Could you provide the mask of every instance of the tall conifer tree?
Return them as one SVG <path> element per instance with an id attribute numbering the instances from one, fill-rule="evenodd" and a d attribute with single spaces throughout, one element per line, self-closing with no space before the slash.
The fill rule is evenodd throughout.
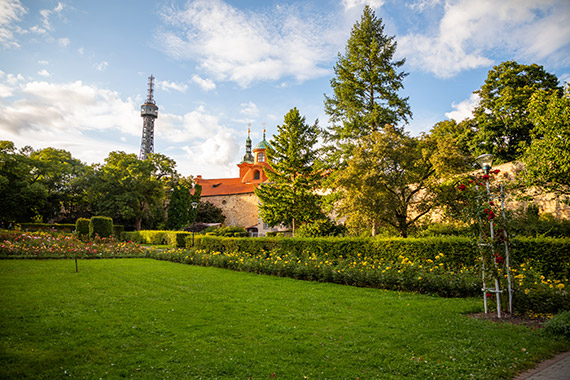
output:
<path id="1" fill-rule="evenodd" d="M 297 109 L 293 108 L 284 116 L 284 124 L 278 127 L 278 134 L 272 139 L 266 151 L 268 159 L 273 169 L 265 172 L 269 180 L 256 189 L 256 194 L 260 200 L 259 208 L 262 219 L 271 226 L 283 224 L 292 228 L 293 234 L 297 225 L 323 217 L 320 205 L 320 198 L 314 191 L 320 187 L 322 176 L 320 163 L 316 146 L 319 133 L 317 122 L 313 125 L 308 125 Z"/>
<path id="2" fill-rule="evenodd" d="M 325 111 L 330 117 L 331 126 L 325 134 L 325 139 L 329 144 L 329 158 L 333 165 L 345 166 L 358 139 L 382 128 L 387 124 L 396 125 L 402 121 L 407 123 L 412 114 L 408 102 L 408 98 L 401 97 L 398 93 L 403 87 L 402 83 L 407 74 L 399 69 L 404 65 L 405 59 L 393 60 L 397 45 L 394 37 L 385 35 L 382 19 L 377 18 L 372 8 L 366 6 L 360 21 L 355 24 L 347 43 L 345 55 L 339 54 L 334 70 L 336 76 L 330 81 L 333 92 L 332 97 L 325 96 Z"/>

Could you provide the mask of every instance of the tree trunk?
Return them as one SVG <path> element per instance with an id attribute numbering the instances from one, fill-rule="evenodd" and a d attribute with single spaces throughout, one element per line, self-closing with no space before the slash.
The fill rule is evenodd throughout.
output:
<path id="1" fill-rule="evenodd" d="M 140 231 L 142 226 L 142 216 L 141 218 L 137 218 L 135 222 L 135 229 L 136 231 Z"/>

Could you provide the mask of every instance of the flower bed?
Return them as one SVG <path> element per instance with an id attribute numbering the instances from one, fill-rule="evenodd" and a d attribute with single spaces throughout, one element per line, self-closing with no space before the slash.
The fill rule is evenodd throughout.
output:
<path id="1" fill-rule="evenodd" d="M 481 296 L 481 286 L 480 269 L 478 265 L 470 266 L 464 265 L 453 267 L 444 264 L 446 256 L 441 252 L 432 259 L 420 259 L 412 260 L 401 255 L 395 260 L 367 256 L 360 254 L 355 257 L 329 257 L 326 253 L 320 256 L 313 253 L 297 254 L 278 253 L 278 251 L 269 251 L 259 255 L 236 251 L 232 252 L 207 251 L 203 249 L 193 250 L 172 250 L 150 252 L 150 256 L 157 259 L 196 265 L 220 267 L 235 270 L 287 277 L 303 280 L 330 282 L 349 285 L 426 293 L 449 297 Z M 531 265 L 524 263 L 511 271 L 514 278 L 514 311 L 519 314 L 543 315 L 570 309 L 569 282 L 567 278 L 560 280 L 547 279 Z"/>
<path id="2" fill-rule="evenodd" d="M 130 242 L 120 242 L 112 238 L 95 238 L 88 241 L 83 241 L 79 239 L 74 235 L 69 234 L 38 232 L 34 233 L 8 232 L 0 232 L 0 258 L 107 258 L 120 257 L 124 258 L 133 257 L 146 257 L 146 250 L 138 244 Z"/>

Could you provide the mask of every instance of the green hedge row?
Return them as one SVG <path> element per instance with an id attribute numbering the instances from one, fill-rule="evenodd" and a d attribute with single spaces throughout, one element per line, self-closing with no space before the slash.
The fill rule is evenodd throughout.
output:
<path id="1" fill-rule="evenodd" d="M 441 253 L 444 253 L 443 263 L 450 266 L 467 265 L 475 264 L 479 256 L 477 247 L 472 239 L 465 237 L 448 236 L 449 237 L 364 239 L 360 238 L 229 238 L 209 236 L 196 236 L 195 246 L 211 252 L 247 252 L 254 255 L 265 254 L 270 251 L 293 254 L 297 257 L 314 254 L 318 256 L 327 256 L 331 258 L 344 258 L 364 256 L 375 258 L 381 257 L 390 260 L 395 260 L 401 255 L 411 260 L 432 258 Z M 514 238 L 510 244 L 511 260 L 513 265 L 531 261 L 537 265 L 545 275 L 553 275 L 558 278 L 570 277 L 570 238 Z M 191 241 L 187 240 L 187 245 L 190 249 Z"/>
<path id="2" fill-rule="evenodd" d="M 53 230 L 61 232 L 72 232 L 75 228 L 75 224 L 61 224 L 33 223 L 18 223 L 24 231 L 49 231 Z"/>
<path id="3" fill-rule="evenodd" d="M 136 242 L 141 244 L 162 245 L 167 245 L 179 248 L 185 247 L 187 243 L 186 238 L 191 237 L 192 233 L 181 231 L 166 231 L 145 230 L 137 231 L 122 232 L 122 240 Z M 192 244 L 190 239 L 188 244 Z"/>

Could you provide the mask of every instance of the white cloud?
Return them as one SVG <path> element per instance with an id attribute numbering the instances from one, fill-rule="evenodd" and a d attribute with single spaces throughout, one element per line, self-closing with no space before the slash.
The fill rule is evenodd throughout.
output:
<path id="1" fill-rule="evenodd" d="M 457 120 L 455 121 L 460 122 L 473 116 L 472 113 L 475 108 L 479 105 L 480 97 L 478 94 L 472 93 L 470 98 L 463 101 L 459 103 L 452 103 L 452 108 L 455 110 L 445 113 L 446 118 Z"/>
<path id="2" fill-rule="evenodd" d="M 48 65 L 49 63 L 48 61 L 44 60 L 40 60 L 39 59 L 38 64 L 43 65 Z"/>
<path id="3" fill-rule="evenodd" d="M 37 73 L 39 75 L 43 77 L 49 77 L 52 75 L 45 69 L 43 69 Z"/>
<path id="4" fill-rule="evenodd" d="M 64 83 L 51 83 L 43 81 L 35 81 L 27 82 L 17 76 L 9 74 L 3 79 L 2 85 L 9 88 L 15 98 L 13 102 L 0 104 L 0 131 L 8 133 L 26 136 L 32 141 L 36 140 L 38 131 L 57 134 L 64 133 L 80 134 L 86 131 L 94 131 L 115 130 L 132 135 L 139 135 L 140 116 L 137 107 L 132 99 L 122 100 L 116 92 L 84 84 L 80 81 Z"/>
<path id="5" fill-rule="evenodd" d="M 345 10 L 346 11 L 347 11 L 353 8 L 361 6 L 368 5 L 373 8 L 377 8 L 381 7 L 384 3 L 384 1 L 382 0 L 342 0 L 342 4 Z"/>
<path id="6" fill-rule="evenodd" d="M 11 140 L 18 146 L 30 145 L 37 149 L 50 146 L 69 150 L 75 157 L 88 162 L 101 162 L 112 150 L 120 150 L 138 153 L 138 146 L 130 146 L 120 141 L 121 135 L 132 138 L 136 136 L 135 141 L 139 141 L 142 124 L 138 107 L 132 99 L 121 99 L 117 92 L 84 84 L 80 81 L 63 83 L 51 83 L 44 81 L 27 81 L 21 75 L 6 74 L 0 73 L 0 97 L 5 97 L 0 104 L 0 134 L 5 139 Z M 113 131 L 114 138 L 109 139 L 107 131 Z"/>
<path id="7" fill-rule="evenodd" d="M 566 0 L 506 0 L 498 2 L 493 0 L 450 0 L 445 3 L 443 16 L 439 21 L 439 29 L 435 35 L 408 34 L 398 38 L 399 47 L 398 54 L 407 58 L 409 64 L 423 70 L 433 72 L 436 76 L 444 78 L 453 76 L 462 71 L 491 65 L 494 61 L 493 50 L 507 52 L 517 59 L 549 59 L 555 63 L 570 63 L 570 58 L 567 53 L 570 42 L 570 24 L 566 16 L 570 13 L 570 3 Z M 439 4 L 428 0 L 417 4 Z M 423 10 L 419 5 L 417 10 Z"/>
<path id="8" fill-rule="evenodd" d="M 67 47 L 70 43 L 70 42 L 69 38 L 61 38 L 57 39 L 58 44 L 63 47 Z"/>
<path id="9" fill-rule="evenodd" d="M 206 78 L 207 79 L 202 78 L 196 74 L 192 76 L 192 81 L 205 91 L 208 91 L 213 90 L 216 88 L 216 84 L 211 80 Z"/>
<path id="10" fill-rule="evenodd" d="M 105 71 L 108 67 L 109 66 L 108 62 L 104 61 L 102 61 L 94 66 L 97 71 Z"/>
<path id="11" fill-rule="evenodd" d="M 173 57 L 185 60 L 198 60 L 199 68 L 217 80 L 232 81 L 243 87 L 249 86 L 252 82 L 260 80 L 277 80 L 281 78 L 291 76 L 300 81 L 329 74 L 329 64 L 337 50 L 332 41 L 336 35 L 334 23 L 315 12 L 308 15 L 293 6 L 277 5 L 269 11 L 265 9 L 257 13 L 241 11 L 219 0 L 198 0 L 186 3 L 186 8 L 182 10 L 171 8 L 164 12 L 165 28 L 158 35 L 157 47 Z"/>
<path id="12" fill-rule="evenodd" d="M 177 147 L 170 150 L 179 150 L 183 153 L 171 155 L 179 164 L 178 170 L 186 175 L 192 174 L 196 175 L 200 174 L 206 177 L 219 176 L 233 177 L 237 176 L 236 165 L 239 151 L 239 147 L 236 140 L 237 131 L 221 125 L 219 118 L 214 115 L 208 114 L 203 106 L 199 106 L 194 110 L 183 115 L 163 114 L 160 121 L 156 126 L 155 131 L 156 137 Z"/>
<path id="13" fill-rule="evenodd" d="M 178 91 L 179 92 L 184 93 L 188 90 L 188 85 L 181 83 L 183 84 L 178 83 L 165 81 L 160 81 L 159 84 L 161 88 L 167 91 L 172 90 Z"/>
<path id="14" fill-rule="evenodd" d="M 251 101 L 247 102 L 249 103 L 241 103 L 242 110 L 240 110 L 240 113 L 251 117 L 257 117 L 259 114 L 259 110 L 256 104 Z"/>
<path id="15" fill-rule="evenodd" d="M 20 0 L 4 0 L 0 2 L 0 45 L 6 48 L 18 47 L 20 46 L 14 34 L 20 30 L 16 24 L 20 21 L 22 16 L 27 13 L 26 9 L 21 4 Z"/>

